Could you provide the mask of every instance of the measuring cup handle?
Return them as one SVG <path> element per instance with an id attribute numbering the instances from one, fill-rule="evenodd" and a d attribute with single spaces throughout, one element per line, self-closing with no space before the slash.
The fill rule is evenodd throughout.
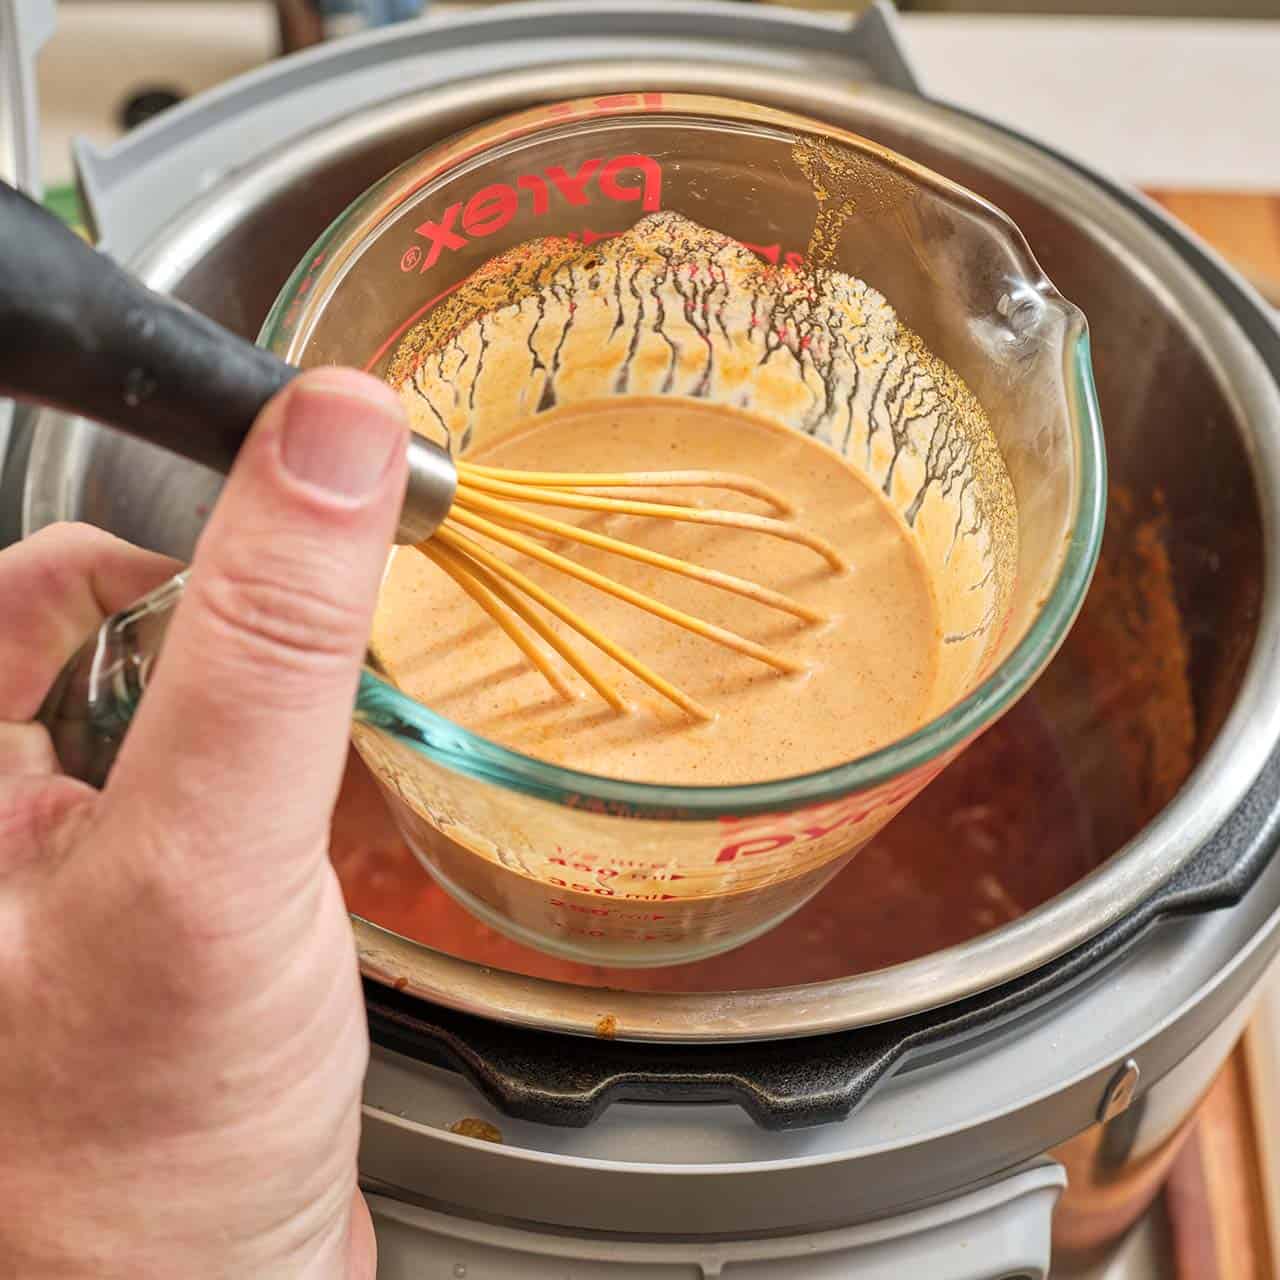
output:
<path id="1" fill-rule="evenodd" d="M 127 609 L 107 619 L 62 669 L 36 717 L 49 730 L 59 763 L 67 774 L 99 788 L 103 785 L 159 656 L 170 620 L 189 575 L 185 570 Z"/>

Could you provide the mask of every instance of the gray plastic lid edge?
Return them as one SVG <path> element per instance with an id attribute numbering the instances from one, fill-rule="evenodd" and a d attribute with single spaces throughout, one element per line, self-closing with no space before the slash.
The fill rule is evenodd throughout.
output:
<path id="1" fill-rule="evenodd" d="M 448 58 L 454 71 L 492 49 L 545 46 L 547 41 L 591 43 L 616 40 L 708 41 L 728 47 L 752 46 L 773 53 L 838 59 L 853 78 L 920 95 L 921 85 L 906 56 L 893 7 L 887 0 L 875 0 L 857 19 L 721 0 L 540 0 L 407 22 L 349 37 L 265 65 L 170 109 L 104 150 L 78 139 L 73 148 L 86 216 L 100 246 L 122 261 L 130 261 L 163 225 L 248 155 L 259 155 L 380 101 L 453 77 L 432 67 L 423 81 L 424 62 Z"/>

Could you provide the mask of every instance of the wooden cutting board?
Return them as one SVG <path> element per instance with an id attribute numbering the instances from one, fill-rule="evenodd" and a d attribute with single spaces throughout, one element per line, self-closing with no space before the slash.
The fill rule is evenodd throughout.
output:
<path id="1" fill-rule="evenodd" d="M 1189 1141 L 1172 1169 L 1164 1194 L 1171 1228 L 1176 1280 L 1275 1280 L 1280 1274 L 1280 1239 L 1273 1239 L 1269 1227 L 1268 1186 L 1274 1188 L 1276 1171 L 1266 1171 L 1258 1127 L 1267 1099 L 1259 1090 L 1273 1091 L 1275 1083 L 1258 1079 L 1258 1057 L 1238 1045 L 1202 1105 Z M 1280 308 L 1280 195 L 1157 190 L 1148 193 L 1227 259 L 1274 305 Z"/>
<path id="2" fill-rule="evenodd" d="M 1280 307 L 1280 193 L 1232 193 L 1153 190 L 1148 193 L 1217 250 L 1245 275 L 1273 305 Z"/>
<path id="3" fill-rule="evenodd" d="M 1238 1045 L 1203 1102 L 1193 1131 L 1172 1168 L 1164 1192 L 1171 1233 L 1176 1280 L 1276 1280 L 1275 1249 L 1270 1238 L 1262 1160 L 1256 1127 L 1257 1112 L 1246 1053 Z"/>

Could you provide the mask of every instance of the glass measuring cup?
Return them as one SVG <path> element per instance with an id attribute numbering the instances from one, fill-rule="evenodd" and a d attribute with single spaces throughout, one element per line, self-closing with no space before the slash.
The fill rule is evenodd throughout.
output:
<path id="1" fill-rule="evenodd" d="M 585 250 L 659 210 L 673 211 L 749 245 L 766 262 L 800 269 L 812 253 L 878 289 L 932 352 L 963 377 L 991 418 L 1017 498 L 1016 536 L 997 609 L 973 624 L 949 709 L 909 737 L 859 760 L 812 775 L 741 787 L 688 787 L 635 784 L 555 767 L 505 749 L 442 718 L 371 674 L 362 688 L 353 736 L 415 854 L 447 890 L 494 927 L 562 956 L 612 965 L 656 965 L 692 960 L 736 945 L 774 925 L 813 894 L 975 736 L 1023 693 L 1056 650 L 1084 596 L 1101 535 L 1104 464 L 1083 317 L 1052 289 L 1009 220 L 972 194 L 864 140 L 795 117 L 737 102 L 650 92 L 551 105 L 486 125 L 407 163 L 373 188 L 330 228 L 284 289 L 261 337 L 280 355 L 301 367 L 341 361 L 387 376 L 407 337 L 478 270 L 515 245 L 547 235 L 575 237 Z M 464 454 L 502 424 L 497 415 L 454 432 L 454 447 Z"/>
<path id="2" fill-rule="evenodd" d="M 1102 533 L 1103 459 L 1083 318 L 1052 289 L 1009 220 L 968 192 L 861 139 L 795 117 L 735 102 L 668 94 L 631 94 L 546 107 L 487 125 L 409 162 L 371 190 L 328 230 L 283 290 L 261 339 L 294 365 L 355 364 L 386 377 L 405 341 L 479 270 L 516 244 L 550 234 L 576 237 L 584 250 L 659 210 L 674 211 L 743 242 L 765 262 L 799 270 L 813 253 L 880 290 L 929 349 L 959 374 L 989 413 L 1016 495 L 1015 535 L 989 539 L 1004 550 L 992 609 L 954 631 L 951 705 L 917 732 L 868 756 L 813 774 L 739 787 L 686 787 L 631 783 L 556 767 L 504 749 L 411 700 L 370 669 L 362 679 L 352 736 L 418 859 L 467 907 L 502 931 L 562 956 L 609 965 L 667 965 L 724 951 L 771 927 L 809 898 L 967 744 L 1028 688 L 1060 644 L 1084 596 Z M 908 434 L 892 457 L 899 492 L 920 492 L 931 443 Z M 461 454 L 483 442 L 487 424 L 475 421 L 454 436 Z"/>

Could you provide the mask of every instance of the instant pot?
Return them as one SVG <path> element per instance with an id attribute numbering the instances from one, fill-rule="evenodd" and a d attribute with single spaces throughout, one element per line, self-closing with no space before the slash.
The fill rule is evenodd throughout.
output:
<path id="1" fill-rule="evenodd" d="M 412 927 L 394 909 L 417 882 L 393 877 L 385 913 L 352 896 L 374 1050 L 365 1093 L 361 1171 L 379 1233 L 381 1276 L 467 1280 L 886 1277 L 1015 1280 L 1065 1274 L 1114 1242 L 1149 1206 L 1208 1087 L 1240 1034 L 1280 935 L 1280 653 L 1277 649 L 1276 509 L 1280 480 L 1280 332 L 1248 287 L 1148 202 L 1012 131 L 929 99 L 903 54 L 890 9 L 874 6 L 855 22 L 756 5 L 524 3 L 407 24 L 291 57 L 171 109 L 105 151 L 81 144 L 75 160 L 93 234 L 146 280 L 250 337 L 314 239 L 356 196 L 409 156 L 469 125 L 527 106 L 595 95 L 604 107 L 639 93 L 686 91 L 741 97 L 830 121 L 890 147 L 979 192 L 1014 218 L 1050 279 L 1089 316 L 1113 497 L 1099 571 L 1075 631 L 1032 695 L 908 812 L 814 904 L 782 927 L 793 959 L 736 982 L 741 954 L 643 977 L 556 970 L 530 954 L 501 962 Z M 12 536 L 61 519 L 89 520 L 143 545 L 186 557 L 217 491 L 217 477 L 85 421 L 18 409 L 0 492 Z M 28 57 L 49 25 L 45 4 L 0 10 Z"/>

